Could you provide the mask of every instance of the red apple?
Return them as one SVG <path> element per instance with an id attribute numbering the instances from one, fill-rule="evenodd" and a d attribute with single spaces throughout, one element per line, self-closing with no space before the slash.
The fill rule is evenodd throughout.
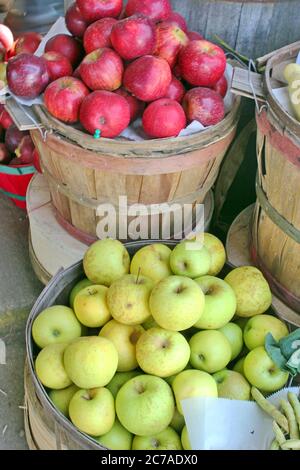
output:
<path id="1" fill-rule="evenodd" d="M 167 92 L 165 96 L 165 98 L 166 98 L 177 101 L 178 101 L 180 104 L 185 94 L 185 89 L 182 83 L 174 76 L 173 76 Z"/>
<path id="2" fill-rule="evenodd" d="M 159 138 L 176 137 L 186 126 L 186 118 L 185 113 L 181 105 L 177 101 L 163 98 L 153 102 L 146 109 L 143 115 L 143 126 L 144 130 L 150 137 Z"/>
<path id="3" fill-rule="evenodd" d="M 25 131 L 25 132 L 21 131 L 13 124 L 7 129 L 5 137 L 5 144 L 8 150 L 12 153 L 14 153 L 21 141 L 25 135 L 29 135 L 29 132 Z"/>
<path id="4" fill-rule="evenodd" d="M 124 97 L 129 105 L 130 111 L 130 122 L 133 122 L 137 117 L 141 115 L 144 110 L 145 106 L 145 103 L 144 103 L 133 96 L 123 88 L 119 88 L 115 93 L 119 95 Z"/>
<path id="5" fill-rule="evenodd" d="M 174 23 L 185 32 L 189 31 L 188 30 L 187 24 L 185 18 L 181 15 L 178 13 L 173 11 L 171 14 L 167 19 L 168 22 L 170 22 Z"/>
<path id="6" fill-rule="evenodd" d="M 189 31 L 188 30 L 187 35 L 190 41 L 197 40 L 203 40 L 204 38 L 200 33 L 193 31 Z"/>
<path id="7" fill-rule="evenodd" d="M 9 52 L 13 48 L 14 44 L 14 39 L 12 31 L 6 26 L 4 24 L 0 24 L 0 47 L 1 51 Z"/>
<path id="8" fill-rule="evenodd" d="M 85 21 L 92 23 L 100 19 L 107 17 L 112 17 L 117 18 L 121 14 L 123 6 L 123 0 L 76 0 L 77 5 Z"/>
<path id="9" fill-rule="evenodd" d="M 14 124 L 12 119 L 9 114 L 5 109 L 4 105 L 2 104 L 0 104 L 0 124 L 4 129 L 8 129 L 10 126 Z"/>
<path id="10" fill-rule="evenodd" d="M 106 47 L 111 47 L 111 42 L 110 37 L 113 26 L 118 22 L 115 18 L 104 18 L 97 21 L 89 26 L 85 32 L 83 41 L 85 50 L 87 54 L 101 48 Z"/>
<path id="11" fill-rule="evenodd" d="M 221 96 L 215 91 L 208 88 L 193 88 L 187 92 L 183 100 L 183 106 L 185 110 L 188 121 L 198 120 L 205 127 L 217 124 L 219 122 L 224 118 L 225 114 L 224 102 Z"/>
<path id="12" fill-rule="evenodd" d="M 30 54 L 24 54 L 20 54 L 9 60 L 7 67 L 7 79 L 8 85 L 12 93 L 13 93 L 17 96 L 27 99 L 33 99 L 39 96 L 45 89 L 49 82 L 49 77 L 46 62 L 43 58 Z"/>
<path id="13" fill-rule="evenodd" d="M 79 119 L 79 113 L 80 107 L 85 97 L 89 95 L 89 90 L 81 81 L 73 77 L 63 77 L 51 83 L 47 88 L 44 95 L 44 102 L 47 109 L 54 117 L 64 122 L 71 123 L 76 123 Z"/>
<path id="14" fill-rule="evenodd" d="M 154 51 L 156 43 L 156 33 L 152 21 L 140 15 L 134 15 L 119 22 L 112 27 L 111 40 L 113 47 L 124 60 L 132 60 L 145 55 L 152 54 Z"/>
<path id="15" fill-rule="evenodd" d="M 130 122 L 130 108 L 125 98 L 114 93 L 103 91 L 97 91 L 90 94 L 83 102 L 80 111 L 80 121 L 84 128 L 90 133 L 94 135 L 96 131 L 100 131 L 101 137 L 113 138 L 117 136 L 127 128 Z"/>
<path id="16" fill-rule="evenodd" d="M 42 39 L 42 35 L 38 33 L 34 32 L 26 32 L 21 35 L 18 38 L 15 44 L 15 55 L 17 55 L 23 53 L 34 54 L 38 48 Z"/>
<path id="17" fill-rule="evenodd" d="M 76 37 L 81 38 L 82 38 L 87 28 L 89 23 L 85 21 L 76 3 L 73 3 L 67 10 L 65 17 L 66 25 L 71 34 Z"/>
<path id="18" fill-rule="evenodd" d="M 68 58 L 74 68 L 81 61 L 83 54 L 83 49 L 81 45 L 78 40 L 66 34 L 58 34 L 50 39 L 46 44 L 45 48 L 45 52 L 58 52 L 62 54 Z"/>
<path id="19" fill-rule="evenodd" d="M 35 146 L 30 136 L 31 135 L 25 135 L 19 145 L 15 152 L 20 164 L 22 165 L 24 164 L 28 164 L 33 163 Z"/>
<path id="20" fill-rule="evenodd" d="M 130 64 L 125 71 L 124 78 L 124 85 L 126 89 L 140 100 L 148 102 L 156 100 L 165 96 L 167 92 L 172 79 L 172 73 L 169 64 L 163 59 L 149 55 L 140 58 Z"/>
<path id="21" fill-rule="evenodd" d="M 12 159 L 12 157 L 5 145 L 4 143 L 0 143 L 0 164 L 9 164 Z"/>
<path id="22" fill-rule="evenodd" d="M 121 59 L 116 52 L 109 48 L 103 48 L 92 52 L 84 58 L 80 66 L 80 75 L 85 84 L 92 90 L 100 90 L 113 91 L 117 89 L 121 86 L 124 69 L 122 60 Z"/>
<path id="23" fill-rule="evenodd" d="M 47 64 L 48 74 L 49 72 L 50 81 L 53 81 L 57 79 L 62 77 L 71 76 L 73 72 L 73 69 L 71 64 L 67 57 L 57 52 L 47 52 L 42 56 L 45 60 Z"/>
<path id="24" fill-rule="evenodd" d="M 222 49 L 218 46 L 206 40 L 201 40 L 197 41 L 192 41 L 179 52 L 179 64 L 183 78 L 192 85 L 197 86 L 204 86 L 213 87 L 222 76 L 224 74 L 226 66 L 226 56 Z"/>
<path id="25" fill-rule="evenodd" d="M 33 164 L 35 168 L 38 172 L 42 174 L 42 170 L 40 162 L 40 156 L 38 151 L 35 147 L 33 154 Z"/>
<path id="26" fill-rule="evenodd" d="M 224 98 L 226 96 L 228 88 L 228 83 L 226 78 L 224 74 L 219 80 L 212 88 Z"/>
<path id="27" fill-rule="evenodd" d="M 166 20 L 170 17 L 172 10 L 171 5 L 169 0 L 150 0 L 152 1 L 144 0 L 128 0 L 128 2 L 125 11 L 126 16 L 131 16 L 138 13 L 143 15 L 154 21 L 159 21 Z"/>
<path id="28" fill-rule="evenodd" d="M 73 77 L 78 79 L 81 80 L 80 70 L 80 66 L 78 66 L 74 71 L 72 75 Z"/>
<path id="29" fill-rule="evenodd" d="M 156 48 L 154 54 L 166 60 L 169 64 L 171 68 L 175 66 L 178 54 L 183 47 L 187 45 L 189 41 L 186 35 L 183 30 L 179 28 L 176 24 L 167 22 L 162 22 L 156 25 L 156 33 L 157 37 L 156 44 Z"/>
<path id="30" fill-rule="evenodd" d="M 173 71 L 173 75 L 178 79 L 181 80 L 182 78 L 181 72 L 180 68 L 178 64 L 176 64 L 173 68 L 172 73 Z"/>

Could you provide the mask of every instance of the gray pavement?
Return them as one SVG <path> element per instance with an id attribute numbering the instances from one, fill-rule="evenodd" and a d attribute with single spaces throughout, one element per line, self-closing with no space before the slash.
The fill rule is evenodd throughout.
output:
<path id="1" fill-rule="evenodd" d="M 25 355 L 25 327 L 28 314 L 33 304 L 43 287 L 36 278 L 31 266 L 28 253 L 28 222 L 25 212 L 15 207 L 11 201 L 0 195 L 0 341 L 5 344 L 6 354 L 5 365 L 0 343 L 0 450 L 7 449 L 27 449 L 24 433 L 23 416 L 23 410 L 19 407 L 23 405 L 24 392 L 23 385 L 23 375 Z"/>

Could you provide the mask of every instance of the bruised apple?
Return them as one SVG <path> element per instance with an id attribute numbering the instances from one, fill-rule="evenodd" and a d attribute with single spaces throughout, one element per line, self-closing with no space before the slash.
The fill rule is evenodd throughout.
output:
<path id="1" fill-rule="evenodd" d="M 57 52 L 47 52 L 42 56 L 46 61 L 48 73 L 49 73 L 50 81 L 54 81 L 59 78 L 69 76 L 71 76 L 73 72 L 73 69 L 71 64 L 67 57 Z"/>
<path id="2" fill-rule="evenodd" d="M 147 55 L 136 60 L 129 65 L 125 71 L 124 78 L 124 84 L 125 88 L 140 100 L 148 102 L 163 98 L 167 92 L 172 79 L 172 75 L 170 67 L 166 60 L 156 57 Z"/>
<path id="3" fill-rule="evenodd" d="M 62 77 L 51 83 L 47 88 L 44 95 L 44 102 L 47 109 L 51 115 L 64 122 L 70 123 L 74 123 L 78 121 L 80 107 L 84 99 L 89 93 L 88 88 L 79 80 L 73 77 Z"/>
<path id="4" fill-rule="evenodd" d="M 149 1 L 145 0 L 128 0 L 125 12 L 126 16 L 130 16 L 137 13 L 141 14 L 156 22 L 168 19 L 172 12 L 171 5 L 169 0 L 153 0 Z"/>
<path id="5" fill-rule="evenodd" d="M 79 9 L 84 20 L 88 22 L 88 23 L 92 23 L 102 18 L 108 17 L 112 17 L 117 18 L 121 14 L 123 6 L 123 0 L 76 0 L 76 3 Z"/>
<path id="6" fill-rule="evenodd" d="M 145 55 L 152 54 L 154 51 L 156 43 L 156 32 L 153 23 L 146 17 L 139 15 L 135 15 L 118 22 L 112 27 L 111 40 L 113 47 L 124 60 L 132 60 Z"/>
<path id="7" fill-rule="evenodd" d="M 81 60 L 83 55 L 83 50 L 81 45 L 79 41 L 73 37 L 66 34 L 58 34 L 47 41 L 45 48 L 45 52 L 58 52 L 62 54 L 68 58 L 72 65 L 72 66 L 76 66 Z"/>
<path id="8" fill-rule="evenodd" d="M 41 34 L 34 32 L 26 32 L 19 36 L 15 44 L 15 54 L 17 55 L 21 53 L 29 53 L 34 54 L 38 48 L 42 40 L 42 38 Z"/>
<path id="9" fill-rule="evenodd" d="M 89 23 L 85 21 L 76 3 L 74 3 L 67 9 L 65 17 L 66 25 L 71 34 L 76 37 L 81 38 L 82 38 L 89 24 Z"/>
<path id="10" fill-rule="evenodd" d="M 189 42 L 187 46 L 182 49 L 179 54 L 179 64 L 183 78 L 192 85 L 196 86 L 213 87 L 224 74 L 226 66 L 226 56 L 222 49 L 218 46 L 206 40 L 197 40 Z"/>
<path id="11" fill-rule="evenodd" d="M 112 92 L 104 91 L 95 91 L 85 98 L 81 106 L 80 113 L 80 122 L 87 131 L 93 135 L 99 129 L 101 137 L 106 137 L 110 138 L 117 137 L 121 132 L 127 128 L 130 122 L 130 108 L 125 98 Z"/>
<path id="12" fill-rule="evenodd" d="M 171 22 L 160 22 L 156 27 L 156 47 L 154 55 L 158 56 L 166 60 L 169 64 L 171 68 L 175 66 L 178 54 L 182 48 L 188 44 L 189 40 L 184 31 L 175 24 Z"/>
<path id="13" fill-rule="evenodd" d="M 224 98 L 226 95 L 228 88 L 228 83 L 226 77 L 223 75 L 213 87 L 213 91 L 214 90 L 218 93 Z"/>
<path id="14" fill-rule="evenodd" d="M 146 104 L 139 100 L 128 92 L 123 88 L 119 88 L 115 93 L 125 98 L 129 106 L 130 110 L 130 120 L 131 122 L 135 120 L 139 115 L 141 115 L 144 110 Z"/>
<path id="15" fill-rule="evenodd" d="M 122 60 L 116 52 L 109 48 L 102 48 L 92 52 L 88 55 L 85 58 L 82 62 L 79 69 L 81 77 L 85 84 L 92 90 L 100 90 L 113 91 L 121 87 L 124 68 Z"/>
<path id="16" fill-rule="evenodd" d="M 27 99 L 33 99 L 40 95 L 45 89 L 49 82 L 49 77 L 46 62 L 43 58 L 30 54 L 22 53 L 9 60 L 7 68 L 7 77 L 8 85 L 12 93 L 13 93 L 17 96 Z"/>
<path id="17" fill-rule="evenodd" d="M 180 104 L 185 94 L 185 89 L 182 83 L 173 75 L 172 80 L 170 84 L 167 92 L 165 98 L 169 98 L 169 99 L 177 101 L 178 101 Z"/>
<path id="18" fill-rule="evenodd" d="M 144 113 L 143 118 L 143 128 L 148 135 L 155 138 L 159 138 L 176 137 L 186 126 L 186 118 L 185 113 L 181 105 L 177 101 L 168 99 L 160 99 L 150 104 Z"/>
<path id="19" fill-rule="evenodd" d="M 208 88 L 200 88 L 193 88 L 187 92 L 183 100 L 183 107 L 185 110 L 188 121 L 198 121 L 205 127 L 217 124 L 219 122 L 225 117 L 225 109 L 222 97 L 215 91 Z"/>
<path id="20" fill-rule="evenodd" d="M 111 40 L 110 38 L 113 26 L 118 22 L 115 18 L 104 18 L 91 24 L 86 30 L 84 34 L 83 40 L 84 48 L 87 54 L 101 48 L 107 47 L 111 47 Z"/>

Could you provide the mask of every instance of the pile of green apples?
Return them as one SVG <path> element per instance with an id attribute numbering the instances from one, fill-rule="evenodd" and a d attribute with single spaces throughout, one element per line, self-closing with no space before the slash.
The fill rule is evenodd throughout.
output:
<path id="1" fill-rule="evenodd" d="M 46 389 L 53 403 L 81 432 L 85 433 L 107 448 L 117 450 L 178 450 L 191 448 L 182 408 L 182 400 L 192 397 L 218 397 L 240 400 L 250 400 L 250 390 L 252 385 L 269 394 L 284 387 L 289 375 L 276 367 L 264 348 L 265 337 L 269 332 L 278 340 L 289 334 L 286 325 L 277 318 L 266 313 L 271 305 L 272 297 L 269 285 L 259 270 L 253 267 L 242 267 L 234 269 L 223 279 L 216 277 L 222 270 L 226 261 L 225 247 L 215 236 L 205 233 L 203 244 L 196 240 L 185 240 L 172 249 L 161 243 L 143 246 L 131 259 L 127 250 L 121 242 L 109 239 L 96 242 L 87 250 L 83 263 L 86 278 L 80 281 L 73 289 L 70 296 L 70 307 L 58 305 L 43 310 L 33 323 L 32 336 L 39 349 L 35 364 L 37 377 Z"/>

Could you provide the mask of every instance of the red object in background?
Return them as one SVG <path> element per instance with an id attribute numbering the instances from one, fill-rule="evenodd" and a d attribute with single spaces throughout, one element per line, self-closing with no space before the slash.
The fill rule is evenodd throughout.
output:
<path id="1" fill-rule="evenodd" d="M 131 16 L 137 13 L 141 14 L 145 16 L 154 21 L 158 21 L 167 20 L 170 15 L 171 15 L 172 11 L 171 5 L 169 0 L 153 0 L 149 1 L 145 0 L 128 0 L 125 12 L 126 16 Z"/>
<path id="2" fill-rule="evenodd" d="M 47 68 L 50 79 L 51 82 L 56 80 L 61 77 L 72 76 L 73 72 L 72 66 L 68 58 L 62 54 L 57 52 L 51 51 L 53 52 L 44 53 L 42 57 L 46 60 Z"/>
<path id="3" fill-rule="evenodd" d="M 87 22 L 92 23 L 102 18 L 109 17 L 119 17 L 122 11 L 123 5 L 123 1 L 121 0 L 76 0 L 76 3 L 83 17 Z"/>
<path id="4" fill-rule="evenodd" d="M 83 42 L 86 53 L 88 54 L 100 48 L 108 47 L 112 46 L 110 38 L 113 26 L 117 23 L 117 20 L 113 18 L 103 18 L 90 25 L 84 33 Z"/>
<path id="5" fill-rule="evenodd" d="M 3 104 L 0 104 L 0 124 L 4 129 L 8 129 L 10 126 L 14 124 L 12 119 L 8 113 L 5 109 Z"/>
<path id="6" fill-rule="evenodd" d="M 68 9 L 65 16 L 66 25 L 71 34 L 76 37 L 81 38 L 82 38 L 88 26 L 88 23 L 84 20 L 78 7 L 74 2 Z"/>
<path id="7" fill-rule="evenodd" d="M 45 52 L 58 52 L 62 54 L 68 58 L 74 68 L 77 66 L 81 60 L 84 54 L 82 46 L 78 40 L 66 34 L 58 34 L 50 39 L 46 44 L 45 48 Z"/>
<path id="8" fill-rule="evenodd" d="M 0 192 L 1 192 L 8 197 L 19 207 L 26 210 L 26 194 L 28 186 L 35 172 L 35 168 L 31 165 L 13 165 L 11 161 L 9 166 L 4 165 L 0 165 Z"/>
<path id="9" fill-rule="evenodd" d="M 178 13 L 173 11 L 166 21 L 169 22 L 171 22 L 177 24 L 179 28 L 180 28 L 186 33 L 188 30 L 186 21 L 184 17 Z"/>

